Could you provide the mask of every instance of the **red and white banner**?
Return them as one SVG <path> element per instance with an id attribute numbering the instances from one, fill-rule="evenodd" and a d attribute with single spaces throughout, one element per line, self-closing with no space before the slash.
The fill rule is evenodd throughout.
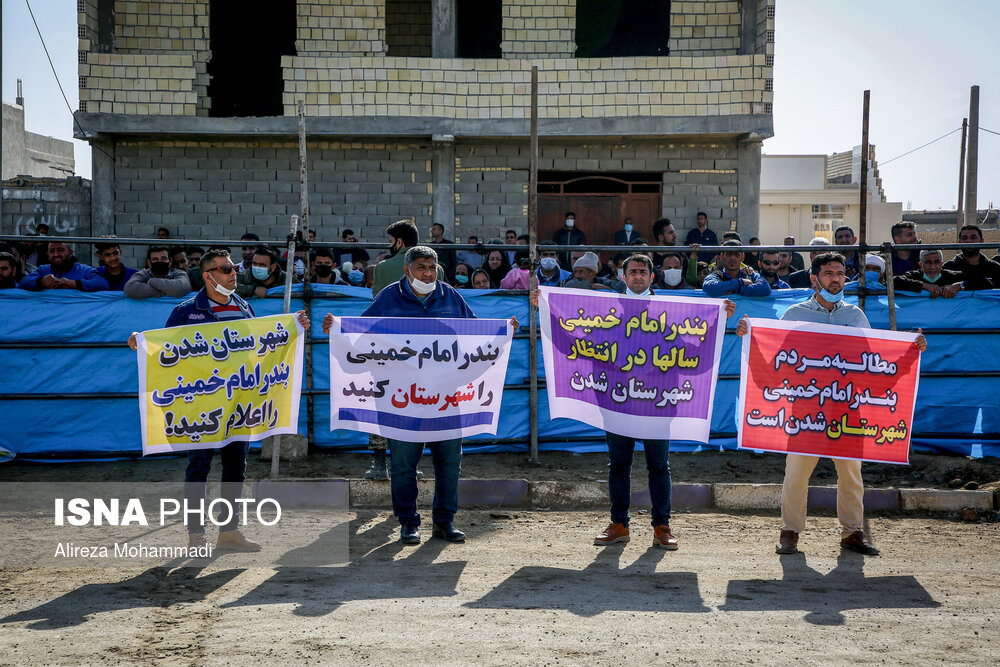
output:
<path id="1" fill-rule="evenodd" d="M 915 399 L 918 388 L 920 353 L 914 344 L 917 334 L 810 323 L 751 318 L 749 335 L 743 336 L 741 380 L 738 413 L 738 448 L 907 465 Z"/>

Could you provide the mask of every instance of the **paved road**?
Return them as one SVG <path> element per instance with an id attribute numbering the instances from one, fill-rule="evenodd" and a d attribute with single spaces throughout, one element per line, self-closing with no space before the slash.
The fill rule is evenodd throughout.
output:
<path id="1" fill-rule="evenodd" d="M 343 568 L 230 569 L 222 557 L 207 568 L 149 569 L 0 569 L 0 664 L 364 664 L 608 664 L 629 659 L 638 664 L 848 662 L 995 664 L 1000 642 L 1000 524 L 905 518 L 872 518 L 870 530 L 885 554 L 878 559 L 840 553 L 834 518 L 814 517 L 800 543 L 805 555 L 777 557 L 773 552 L 777 517 L 685 513 L 673 519 L 681 550 L 667 553 L 653 548 L 645 514 L 635 517 L 632 543 L 602 550 L 589 542 L 608 519 L 598 512 L 464 512 L 458 517 L 471 538 L 462 546 L 432 540 L 407 548 L 393 541 L 395 525 L 387 511 L 358 511 L 352 524 L 351 565 Z"/>

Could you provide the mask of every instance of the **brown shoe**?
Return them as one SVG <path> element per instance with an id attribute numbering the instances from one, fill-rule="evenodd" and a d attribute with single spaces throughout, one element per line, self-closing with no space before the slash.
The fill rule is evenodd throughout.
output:
<path id="1" fill-rule="evenodd" d="M 188 533 L 189 538 L 188 547 L 191 548 L 198 548 L 203 547 L 206 543 L 205 533 Z"/>
<path id="2" fill-rule="evenodd" d="M 857 530 L 841 540 L 841 544 L 842 548 L 866 555 L 875 556 L 881 553 L 862 530 Z"/>
<path id="3" fill-rule="evenodd" d="M 798 538 L 798 533 L 790 530 L 781 530 L 779 538 L 779 543 L 775 548 L 776 554 L 794 554 L 799 553 L 797 548 Z"/>
<path id="4" fill-rule="evenodd" d="M 678 545 L 677 539 L 672 535 L 669 525 L 664 524 L 654 527 L 654 533 L 653 546 L 668 550 L 678 550 Z"/>
<path id="5" fill-rule="evenodd" d="M 594 544 L 598 546 L 603 546 L 620 542 L 624 543 L 630 540 L 628 527 L 620 523 L 611 523 L 600 535 L 595 538 Z"/>
<path id="6" fill-rule="evenodd" d="M 237 530 L 220 532 L 216 545 L 216 549 L 220 551 L 259 552 L 262 548 L 260 544 L 247 539 Z"/>

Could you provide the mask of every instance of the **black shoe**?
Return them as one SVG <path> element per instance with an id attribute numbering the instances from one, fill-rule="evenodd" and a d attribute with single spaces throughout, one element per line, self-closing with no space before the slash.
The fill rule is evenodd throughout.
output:
<path id="1" fill-rule="evenodd" d="M 385 480 L 389 479 L 389 473 L 385 459 L 380 460 L 374 459 L 369 470 L 364 473 L 364 479 Z"/>
<path id="2" fill-rule="evenodd" d="M 404 544 L 411 545 L 420 544 L 420 533 L 417 525 L 402 524 L 400 532 L 400 541 Z"/>
<path id="3" fill-rule="evenodd" d="M 443 539 L 449 542 L 458 543 L 465 541 L 465 534 L 456 528 L 453 523 L 433 523 L 432 537 Z"/>

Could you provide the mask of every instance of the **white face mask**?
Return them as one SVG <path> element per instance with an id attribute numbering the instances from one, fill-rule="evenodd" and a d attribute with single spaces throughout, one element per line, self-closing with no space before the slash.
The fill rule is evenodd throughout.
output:
<path id="1" fill-rule="evenodd" d="M 664 279 L 667 285 L 672 286 L 677 286 L 681 282 L 682 274 L 681 269 L 667 269 L 663 270 Z"/>
<path id="2" fill-rule="evenodd" d="M 235 291 L 235 288 L 228 288 L 223 286 L 216 281 L 213 276 L 214 289 L 218 292 L 223 296 L 228 297 L 232 295 Z"/>
<path id="3" fill-rule="evenodd" d="M 426 283 L 415 278 L 412 278 L 411 283 L 411 287 L 416 294 L 423 296 L 428 295 L 434 291 L 436 287 L 436 280 L 429 283 Z"/>
<path id="4" fill-rule="evenodd" d="M 620 281 L 624 282 L 624 273 L 623 269 L 618 269 L 617 272 L 617 276 Z"/>
<path id="5" fill-rule="evenodd" d="M 547 272 L 551 272 L 558 267 L 558 262 L 556 258 L 552 257 L 544 257 L 540 259 L 540 264 L 542 269 Z"/>
<path id="6" fill-rule="evenodd" d="M 570 228 L 574 227 L 575 223 L 574 219 L 567 218 L 565 221 L 565 225 Z"/>

